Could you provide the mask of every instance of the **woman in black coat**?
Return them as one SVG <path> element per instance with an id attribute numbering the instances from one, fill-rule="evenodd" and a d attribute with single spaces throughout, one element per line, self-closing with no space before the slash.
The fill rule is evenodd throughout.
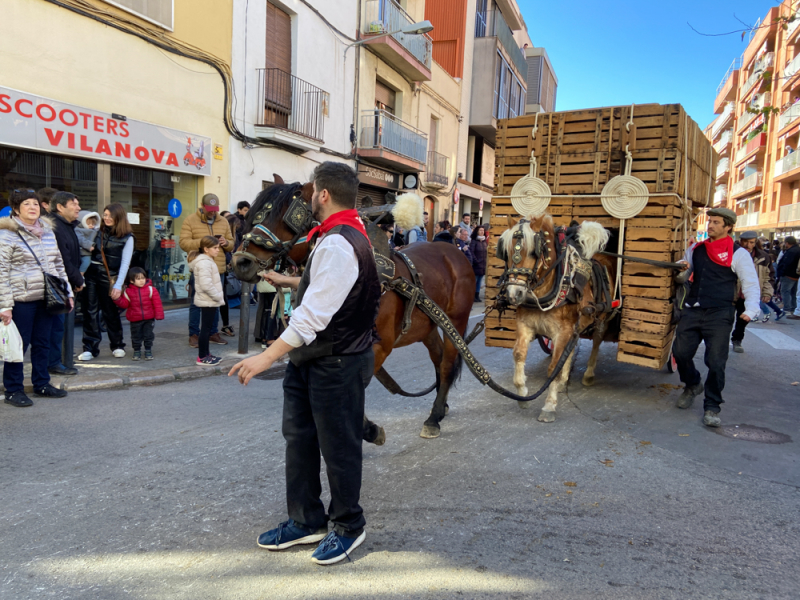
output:
<path id="1" fill-rule="evenodd" d="M 485 225 L 481 225 L 475 228 L 471 236 L 470 248 L 470 252 L 472 256 L 472 265 L 476 278 L 475 302 L 481 302 L 479 292 L 486 272 L 487 260 L 487 242 L 486 229 Z"/>

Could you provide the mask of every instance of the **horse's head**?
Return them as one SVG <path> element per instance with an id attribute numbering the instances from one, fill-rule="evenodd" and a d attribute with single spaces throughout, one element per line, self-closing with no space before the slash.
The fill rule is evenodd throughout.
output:
<path id="1" fill-rule="evenodd" d="M 260 281 L 259 272 L 265 270 L 280 270 L 290 266 L 297 266 L 307 258 L 309 249 L 305 235 L 312 226 L 311 198 L 313 193 L 313 184 L 285 184 L 281 178 L 276 176 L 276 184 L 258 194 L 248 214 L 243 232 L 243 242 L 233 255 L 232 264 L 234 273 L 238 279 L 252 283 Z"/>
<path id="2" fill-rule="evenodd" d="M 531 293 L 547 281 L 547 276 L 544 281 L 540 280 L 555 258 L 554 237 L 554 224 L 551 216 L 547 214 L 517 221 L 509 215 L 508 220 L 509 227 L 498 239 L 496 256 L 505 262 L 507 277 L 506 292 L 509 303 L 513 306 L 517 306 L 525 302 L 526 294 Z"/>

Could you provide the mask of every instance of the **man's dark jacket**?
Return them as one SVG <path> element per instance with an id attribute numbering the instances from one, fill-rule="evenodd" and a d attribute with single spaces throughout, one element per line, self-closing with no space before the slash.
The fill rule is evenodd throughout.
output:
<path id="1" fill-rule="evenodd" d="M 71 223 L 67 221 L 59 212 L 52 212 L 54 224 L 54 232 L 63 261 L 65 269 L 70 284 L 73 290 L 84 286 L 84 279 L 80 272 L 81 257 L 79 244 L 77 236 L 75 232 L 75 228 L 79 222 L 75 221 Z"/>
<path id="2" fill-rule="evenodd" d="M 794 245 L 785 251 L 777 266 L 777 275 L 780 277 L 787 277 L 791 279 L 798 279 L 798 264 L 800 261 L 800 246 Z"/>

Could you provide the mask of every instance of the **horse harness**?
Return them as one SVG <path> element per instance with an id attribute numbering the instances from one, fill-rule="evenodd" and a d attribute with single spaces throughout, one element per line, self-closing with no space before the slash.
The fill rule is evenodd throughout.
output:
<path id="1" fill-rule="evenodd" d="M 303 200 L 301 190 L 297 190 L 293 196 L 291 203 L 282 220 L 294 234 L 293 238 L 288 241 L 283 241 L 263 224 L 273 209 L 274 202 L 267 203 L 254 217 L 252 230 L 243 236 L 241 249 L 233 254 L 244 256 L 257 263 L 262 270 L 270 270 L 281 271 L 284 261 L 295 268 L 299 266 L 289 255 L 295 245 L 308 242 L 308 236 L 303 234 L 310 229 L 314 222 L 312 214 L 307 203 Z M 274 252 L 267 260 L 263 260 L 248 252 L 247 248 L 250 242 L 266 250 Z"/>

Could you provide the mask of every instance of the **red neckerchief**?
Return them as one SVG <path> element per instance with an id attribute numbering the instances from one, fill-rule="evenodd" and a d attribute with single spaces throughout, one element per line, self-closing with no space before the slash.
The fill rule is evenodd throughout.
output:
<path id="1" fill-rule="evenodd" d="M 364 235 L 369 242 L 369 238 L 364 225 L 355 209 L 351 209 L 338 212 L 330 216 L 321 224 L 311 229 L 308 234 L 309 241 L 315 236 L 325 234 L 335 227 L 341 225 L 346 225 L 352 227 Z"/>
<path id="2" fill-rule="evenodd" d="M 708 239 L 697 245 L 705 244 L 707 255 L 712 261 L 721 266 L 727 267 L 731 267 L 734 251 L 733 253 L 734 240 L 729 235 L 715 241 Z"/>

